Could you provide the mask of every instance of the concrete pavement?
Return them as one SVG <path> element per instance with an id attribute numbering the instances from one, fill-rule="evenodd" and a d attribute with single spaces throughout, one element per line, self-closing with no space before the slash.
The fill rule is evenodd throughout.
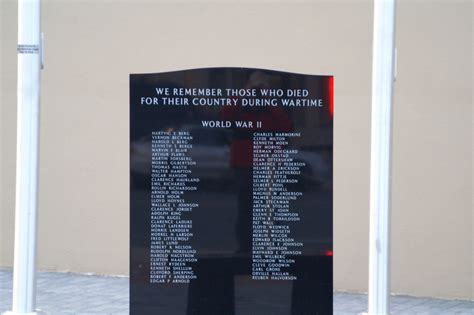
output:
<path id="1" fill-rule="evenodd" d="M 90 314 L 128 314 L 129 292 L 127 277 L 115 277 L 52 272 L 39 272 L 38 276 L 37 307 L 51 315 Z M 474 315 L 474 301 L 448 300 L 428 298 L 418 298 L 406 296 L 391 296 L 391 310 L 394 315 L 440 315 L 451 314 Z M 366 311 L 367 303 L 367 296 L 363 294 L 339 293 L 334 294 L 334 314 L 341 315 L 349 315 L 356 314 Z M 0 269 L 0 313 L 9 310 L 11 306 L 12 276 L 11 270 Z M 238 308 L 235 314 L 239 314 Z"/>

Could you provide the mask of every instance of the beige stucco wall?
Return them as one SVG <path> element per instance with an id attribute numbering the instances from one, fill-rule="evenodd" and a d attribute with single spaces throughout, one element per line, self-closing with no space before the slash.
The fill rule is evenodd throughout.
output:
<path id="1" fill-rule="evenodd" d="M 43 3 L 43 30 L 46 35 L 46 68 L 43 72 L 41 130 L 38 264 L 40 269 L 119 274 L 128 273 L 128 74 L 213 66 L 239 66 L 265 68 L 313 74 L 335 74 L 335 287 L 342 290 L 367 291 L 368 239 L 372 3 L 368 1 L 247 2 L 161 1 L 47 1 Z M 398 77 L 395 95 L 393 153 L 392 292 L 421 296 L 472 298 L 473 258 L 472 225 L 472 5 L 470 1 L 406 1 L 399 1 L 397 12 Z M 11 266 L 13 249 L 16 92 L 16 3 L 5 0 L 1 2 L 1 109 L 0 254 L 0 266 Z"/>

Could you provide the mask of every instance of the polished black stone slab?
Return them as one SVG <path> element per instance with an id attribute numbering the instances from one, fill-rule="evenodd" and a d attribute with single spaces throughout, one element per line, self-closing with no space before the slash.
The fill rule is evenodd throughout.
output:
<path id="1" fill-rule="evenodd" d="M 208 68 L 159 73 L 130 75 L 130 314 L 332 314 L 333 274 L 333 77 L 300 74 L 249 68 Z M 260 258 L 262 262 L 266 256 L 258 254 L 257 229 L 270 226 L 256 216 L 260 210 L 274 227 L 287 229 L 286 236 L 303 246 L 286 246 L 290 254 L 280 255 L 285 249 L 273 251 L 291 263 L 272 274 L 287 274 L 291 280 L 272 280 L 271 272 L 268 280 L 257 280 L 256 274 L 262 274 L 254 262 Z M 151 270 L 162 270 L 151 262 L 162 246 L 171 252 L 179 247 L 157 237 L 157 230 L 169 235 L 173 233 L 171 223 L 192 222 L 191 236 L 176 242 L 194 250 L 195 261 L 180 263 L 163 262 L 172 272 L 160 283 L 153 283 Z M 186 176 L 199 180 L 185 185 L 196 187 L 177 194 L 177 201 L 167 208 L 168 197 L 161 198 L 157 192 L 179 190 L 183 187 L 170 189 L 167 182 L 180 156 L 185 156 L 194 161 L 179 169 L 189 171 Z M 191 269 L 195 278 L 181 282 L 176 274 L 181 270 L 178 264 Z M 281 214 L 296 213 L 298 221 L 283 221 L 275 219 L 279 210 Z M 179 205 L 194 204 L 190 209 L 172 217 Z M 287 164 L 279 162 L 277 153 L 287 151 Z M 294 199 L 270 197 L 276 190 L 279 196 L 297 195 Z M 269 160 L 264 149 L 276 145 Z M 262 149 L 258 149 L 255 139 L 264 139 Z M 173 135 L 184 135 L 170 145 Z M 268 210 L 269 197 L 274 209 Z M 283 243 L 279 241 L 271 243 L 278 247 Z M 169 213 L 166 218 L 157 214 Z M 271 140 L 280 135 L 280 141 Z M 289 181 L 281 184 L 283 177 Z M 282 199 L 283 206 L 276 205 Z"/>

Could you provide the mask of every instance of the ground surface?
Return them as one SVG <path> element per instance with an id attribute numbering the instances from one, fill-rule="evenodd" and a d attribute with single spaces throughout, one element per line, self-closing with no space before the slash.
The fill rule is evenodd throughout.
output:
<path id="1" fill-rule="evenodd" d="M 128 303 L 129 297 L 128 278 L 94 276 L 69 273 L 39 272 L 38 278 L 37 307 L 50 315 L 91 314 L 128 314 Z M 425 298 L 417 298 L 405 296 L 392 296 L 391 301 L 391 310 L 394 315 L 422 314 L 426 315 L 439 314 L 455 314 L 474 315 L 474 302 L 454 300 L 448 300 Z M 367 296 L 362 294 L 336 293 L 334 297 L 334 314 L 341 315 L 357 314 L 366 311 L 367 306 Z M 8 310 L 11 306 L 12 274 L 10 270 L 0 270 L 0 313 Z"/>

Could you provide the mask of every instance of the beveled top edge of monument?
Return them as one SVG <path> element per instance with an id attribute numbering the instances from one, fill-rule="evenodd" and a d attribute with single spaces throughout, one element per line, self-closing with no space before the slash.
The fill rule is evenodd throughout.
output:
<path id="1" fill-rule="evenodd" d="M 303 76 L 324 77 L 334 77 L 334 75 L 326 74 L 311 74 L 287 71 L 271 69 L 260 68 L 244 67 L 203 67 L 199 68 L 193 68 L 174 70 L 160 72 L 140 73 L 129 73 L 130 80 L 133 76 L 154 75 L 172 73 L 191 71 L 206 70 L 222 70 L 226 69 L 233 70 L 256 70 L 274 72 Z"/>

